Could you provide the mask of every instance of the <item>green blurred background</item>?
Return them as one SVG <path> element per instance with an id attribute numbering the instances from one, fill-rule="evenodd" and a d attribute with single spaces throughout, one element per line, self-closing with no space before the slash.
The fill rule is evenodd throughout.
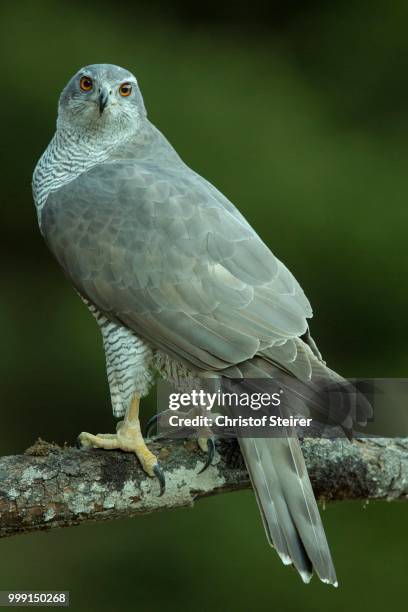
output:
<path id="1" fill-rule="evenodd" d="M 38 437 L 71 444 L 79 431 L 109 431 L 113 428 L 101 343 L 96 325 L 47 251 L 39 234 L 30 189 L 32 169 L 53 133 L 59 92 L 77 68 L 89 63 L 108 62 L 123 65 L 137 74 L 151 120 L 167 135 L 185 161 L 229 196 L 304 286 L 317 314 L 311 330 L 330 365 L 347 376 L 390 377 L 407 375 L 406 325 L 408 260 L 405 245 L 408 222 L 408 4 L 404 1 L 293 1 L 209 2 L 203 7 L 186 2 L 24 1 L 0 4 L 2 201 L 0 206 L 2 279 L 0 379 L 1 405 L 0 454 L 19 453 Z M 337 591 L 314 580 L 307 588 L 268 548 L 252 492 L 243 492 L 200 501 L 194 510 L 178 510 L 115 523 L 90 525 L 0 541 L 0 589 L 70 589 L 72 610 L 257 610 L 379 610 L 406 606 L 406 516 L 403 504 L 330 504 L 323 514 L 341 585 Z M 144 418 L 154 410 L 154 399 L 144 403 Z"/>

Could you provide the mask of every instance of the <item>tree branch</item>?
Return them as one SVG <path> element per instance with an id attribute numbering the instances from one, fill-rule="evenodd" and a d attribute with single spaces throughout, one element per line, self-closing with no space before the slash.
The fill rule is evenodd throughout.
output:
<path id="1" fill-rule="evenodd" d="M 191 507 L 196 499 L 210 495 L 248 488 L 250 484 L 236 443 L 223 441 L 220 445 L 216 463 L 202 474 L 197 474 L 204 463 L 203 453 L 197 449 L 194 441 L 172 440 L 152 441 L 149 445 L 158 456 L 165 471 L 167 486 L 165 494 L 159 498 L 159 485 L 142 471 L 135 456 L 117 451 L 66 449 L 40 440 L 23 455 L 0 458 L 0 537 L 87 522 L 134 516 L 155 511 L 179 507 Z M 303 441 L 302 447 L 312 483 L 319 500 L 391 500 L 408 498 L 408 439 L 377 439 L 357 439 L 351 443 L 344 439 L 325 440 L 311 439 Z"/>

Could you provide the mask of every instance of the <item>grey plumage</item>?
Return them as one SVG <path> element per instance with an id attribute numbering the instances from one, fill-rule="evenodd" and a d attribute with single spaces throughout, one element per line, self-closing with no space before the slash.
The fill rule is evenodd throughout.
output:
<path id="1" fill-rule="evenodd" d="M 316 372 L 333 375 L 300 337 L 308 331 L 307 318 L 312 316 L 311 307 L 296 279 L 271 252 L 239 212 L 214 186 L 187 167 L 161 133 L 148 121 L 135 77 L 121 68 L 105 65 L 86 67 L 73 77 L 61 96 L 57 132 L 37 166 L 33 186 L 41 230 L 48 245 L 83 299 L 88 303 L 102 328 L 114 413 L 122 414 L 134 390 L 145 396 L 150 385 L 153 363 L 168 377 L 206 375 L 258 378 L 272 376 L 277 367 L 307 381 Z M 335 572 L 299 444 L 295 439 L 241 440 L 241 448 L 250 472 L 269 539 L 285 563 L 293 563 L 307 583 L 314 568 L 322 580 L 336 585 Z M 97 98 L 78 91 L 79 78 L 88 73 L 100 87 L 111 88 L 112 104 L 101 116 L 96 110 Z M 128 101 L 113 93 L 124 78 L 133 84 L 133 92 Z"/>

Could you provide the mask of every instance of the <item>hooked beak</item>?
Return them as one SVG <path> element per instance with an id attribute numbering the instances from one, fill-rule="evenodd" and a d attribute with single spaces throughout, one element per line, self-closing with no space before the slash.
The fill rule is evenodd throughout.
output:
<path id="1" fill-rule="evenodd" d="M 108 102 L 109 96 L 109 90 L 104 87 L 100 90 L 98 102 L 99 104 L 99 112 L 100 116 L 101 116 Z"/>

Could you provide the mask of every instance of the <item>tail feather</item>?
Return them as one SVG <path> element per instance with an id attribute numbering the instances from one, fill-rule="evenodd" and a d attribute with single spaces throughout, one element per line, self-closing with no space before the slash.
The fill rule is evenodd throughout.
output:
<path id="1" fill-rule="evenodd" d="M 239 442 L 254 488 L 268 538 L 285 564 L 293 563 L 304 581 L 309 583 L 314 569 L 321 580 L 337 587 L 337 578 L 323 527 L 298 440 L 294 438 L 260 438 L 254 439 L 240 438 Z"/>
<path id="2" fill-rule="evenodd" d="M 314 570 L 322 581 L 337 586 L 336 574 L 322 523 L 298 439 L 294 437 L 246 438 L 238 435 L 239 443 L 251 478 L 269 541 L 285 564 L 293 564 L 299 572 L 304 582 L 309 582 Z M 224 381 L 235 378 L 241 388 L 247 391 L 263 391 L 261 379 L 276 379 L 287 392 L 285 402 L 280 406 L 281 414 L 317 415 L 317 423 L 322 415 L 323 423 L 340 424 L 346 431 L 353 426 L 354 410 L 358 421 L 364 423 L 371 414 L 371 407 L 364 397 L 357 396 L 358 406 L 351 395 L 351 404 L 344 392 L 344 404 L 336 405 L 333 411 L 324 394 L 320 397 L 320 387 L 317 382 L 327 383 L 330 388 L 337 383 L 340 391 L 349 389 L 347 382 L 326 366 L 308 344 L 297 338 L 292 340 L 289 347 L 281 345 L 267 348 L 253 358 L 224 371 Z"/>

